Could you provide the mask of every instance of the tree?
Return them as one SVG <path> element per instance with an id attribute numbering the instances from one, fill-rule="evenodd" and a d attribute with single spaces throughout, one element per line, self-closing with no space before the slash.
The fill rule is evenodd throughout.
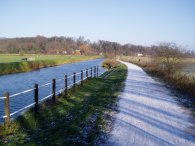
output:
<path id="1" fill-rule="evenodd" d="M 178 46 L 174 43 L 162 43 L 162 45 L 161 43 L 157 49 L 156 53 L 156 57 L 159 63 L 160 63 L 160 67 L 164 70 L 169 74 L 173 73 L 178 69 L 179 65 L 180 62 L 182 57 L 182 53 Z"/>

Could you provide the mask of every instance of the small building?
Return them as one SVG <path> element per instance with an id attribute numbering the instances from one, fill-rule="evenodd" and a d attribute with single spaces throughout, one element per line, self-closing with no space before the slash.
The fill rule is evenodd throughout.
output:
<path id="1" fill-rule="evenodd" d="M 81 50 L 80 49 L 76 49 L 74 52 L 74 55 L 81 55 Z"/>
<path id="2" fill-rule="evenodd" d="M 62 51 L 62 54 L 67 54 L 67 51 Z"/>
<path id="3" fill-rule="evenodd" d="M 138 53 L 137 56 L 139 57 L 143 57 L 143 54 L 142 53 Z"/>

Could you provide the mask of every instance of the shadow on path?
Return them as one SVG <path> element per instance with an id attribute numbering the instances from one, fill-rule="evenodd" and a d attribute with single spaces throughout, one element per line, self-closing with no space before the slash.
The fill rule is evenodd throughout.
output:
<path id="1" fill-rule="evenodd" d="M 165 84 L 159 82 L 154 80 L 150 77 L 139 67 L 130 63 L 126 63 L 122 62 L 128 66 L 128 75 L 125 84 L 125 88 L 119 97 L 120 97 L 118 104 L 118 113 L 112 118 L 116 119 L 112 130 L 108 139 L 105 145 L 127 146 L 138 145 L 149 146 L 156 145 L 154 146 L 160 145 L 165 146 L 163 145 L 194 146 L 195 144 L 195 118 L 191 116 L 191 112 L 180 104 L 178 102 L 175 97 L 167 87 Z"/>

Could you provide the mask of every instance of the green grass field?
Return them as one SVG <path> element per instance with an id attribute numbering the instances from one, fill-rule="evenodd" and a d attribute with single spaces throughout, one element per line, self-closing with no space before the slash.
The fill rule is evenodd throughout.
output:
<path id="1" fill-rule="evenodd" d="M 39 69 L 45 67 L 49 67 L 64 64 L 68 63 L 72 63 L 82 61 L 94 59 L 102 57 L 100 56 L 81 56 L 71 55 L 22 55 L 24 56 L 16 55 L 8 55 L 6 54 L 2 55 L 1 53 L 0 58 L 0 74 L 9 74 L 14 73 L 25 72 L 34 70 Z M 32 61 L 24 61 L 20 60 L 23 58 L 31 58 L 34 60 Z"/>
<path id="2" fill-rule="evenodd" d="M 0 63 L 6 63 L 19 62 L 23 61 L 20 59 L 25 58 L 32 58 L 36 60 L 34 61 L 40 61 L 49 60 L 56 61 L 63 60 L 65 61 L 71 59 L 79 59 L 92 58 L 95 56 L 91 57 L 93 56 L 84 56 L 68 55 L 33 55 L 29 54 L 31 55 L 26 54 L 22 56 L 21 56 L 17 54 L 0 54 Z"/>

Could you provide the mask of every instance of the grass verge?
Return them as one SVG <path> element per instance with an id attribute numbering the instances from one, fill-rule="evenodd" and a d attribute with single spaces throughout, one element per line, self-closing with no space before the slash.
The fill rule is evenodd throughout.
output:
<path id="1" fill-rule="evenodd" d="M 25 72 L 35 70 L 42 68 L 55 66 L 64 64 L 71 63 L 88 60 L 92 59 L 96 59 L 101 57 L 99 56 L 48 56 L 44 55 L 46 56 L 36 58 L 36 60 L 34 61 L 25 61 L 4 63 L 0 63 L 0 75 L 5 74 L 17 73 L 21 72 Z"/>
<path id="2" fill-rule="evenodd" d="M 9 130 L 5 131 L 1 126 L 0 145 L 66 145 L 94 145 L 94 140 L 96 139 L 105 123 L 103 116 L 104 112 L 112 111 L 112 106 L 117 101 L 117 97 L 121 89 L 127 73 L 127 69 L 125 65 L 120 65 L 111 75 L 106 78 L 98 78 L 87 80 L 82 87 L 78 86 L 74 89 L 69 90 L 67 98 L 62 95 L 57 98 L 57 102 L 53 105 L 48 101 L 41 104 L 38 114 L 35 114 L 33 109 L 27 111 L 24 115 L 19 117 L 14 121 L 12 123 Z"/>

